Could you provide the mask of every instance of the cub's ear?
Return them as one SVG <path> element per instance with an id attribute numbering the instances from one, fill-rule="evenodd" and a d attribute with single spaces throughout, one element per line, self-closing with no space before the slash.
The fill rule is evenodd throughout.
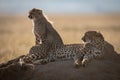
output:
<path id="1" fill-rule="evenodd" d="M 30 11 L 36 12 L 40 14 L 42 13 L 42 10 L 34 8 Z"/>
<path id="2" fill-rule="evenodd" d="M 37 8 L 37 12 L 39 12 L 39 14 L 42 14 L 42 10 L 38 9 Z"/>
<path id="3" fill-rule="evenodd" d="M 36 8 L 33 8 L 32 11 L 36 11 Z"/>
<path id="4" fill-rule="evenodd" d="M 101 37 L 102 35 L 100 32 L 100 31 L 96 33 L 97 38 L 98 37 Z"/>

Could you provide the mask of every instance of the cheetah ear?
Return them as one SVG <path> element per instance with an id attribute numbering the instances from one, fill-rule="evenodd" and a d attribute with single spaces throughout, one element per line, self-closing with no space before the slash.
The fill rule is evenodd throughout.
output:
<path id="1" fill-rule="evenodd" d="M 33 8 L 32 11 L 35 11 L 36 9 L 37 8 Z"/>
<path id="2" fill-rule="evenodd" d="M 40 9 L 36 10 L 40 13 L 38 14 L 42 14 L 42 10 L 38 10 Z"/>
<path id="3" fill-rule="evenodd" d="M 99 37 L 103 35 L 99 32 L 101 31 L 97 32 L 97 34 L 95 34 Z"/>
<path id="4" fill-rule="evenodd" d="M 97 33 L 101 33 L 99 30 Z"/>
<path id="5" fill-rule="evenodd" d="M 104 38 L 102 34 L 99 32 L 101 31 L 97 32 L 97 37 L 101 37 L 104 41 Z"/>
<path id="6" fill-rule="evenodd" d="M 36 13 L 42 14 L 42 10 L 34 8 L 31 10 L 34 12 L 38 12 Z"/>
<path id="7" fill-rule="evenodd" d="M 101 33 L 100 32 L 96 32 L 96 37 L 100 37 L 101 35 Z"/>

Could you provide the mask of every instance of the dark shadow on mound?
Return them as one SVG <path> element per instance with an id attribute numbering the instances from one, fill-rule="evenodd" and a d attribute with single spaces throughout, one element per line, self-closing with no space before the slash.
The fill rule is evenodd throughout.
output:
<path id="1" fill-rule="evenodd" d="M 0 80 L 29 80 L 27 79 L 28 77 L 27 76 L 33 73 L 32 72 L 32 71 L 34 67 L 32 64 L 22 64 L 21 66 L 19 62 L 18 64 L 19 59 L 25 56 L 26 55 L 21 55 L 23 56 L 20 56 L 17 58 L 11 60 L 5 63 L 0 64 Z"/>
<path id="2" fill-rule="evenodd" d="M 14 63 L 17 63 L 18 62 L 20 58 L 24 57 L 26 55 L 21 55 L 23 56 L 20 56 L 14 59 L 8 61 L 4 63 L 2 63 L 0 64 L 0 68 L 3 68 L 8 66 Z"/>
<path id="3" fill-rule="evenodd" d="M 23 64 L 22 66 L 19 64 L 14 62 L 14 63 L 11 64 L 6 66 L 7 67 L 4 67 L 0 68 L 0 80 L 27 80 L 28 77 L 27 76 L 32 74 L 33 65 L 31 65 Z M 28 73 L 29 73 L 29 74 L 28 75 Z"/>
<path id="4" fill-rule="evenodd" d="M 116 52 L 113 45 L 106 41 L 105 47 L 104 54 L 105 59 L 117 60 L 118 62 L 120 59 L 120 54 Z"/>

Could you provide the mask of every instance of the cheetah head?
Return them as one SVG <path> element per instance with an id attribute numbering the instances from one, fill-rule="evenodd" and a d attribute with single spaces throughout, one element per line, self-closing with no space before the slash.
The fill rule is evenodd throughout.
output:
<path id="1" fill-rule="evenodd" d="M 100 32 L 93 31 L 90 31 L 86 32 L 82 38 L 83 41 L 86 42 L 91 42 L 100 41 L 104 41 L 104 37 L 103 36 Z"/>
<path id="2" fill-rule="evenodd" d="M 43 15 L 42 10 L 34 8 L 33 9 L 29 11 L 29 13 L 28 18 L 31 19 L 35 19 L 41 17 Z"/>

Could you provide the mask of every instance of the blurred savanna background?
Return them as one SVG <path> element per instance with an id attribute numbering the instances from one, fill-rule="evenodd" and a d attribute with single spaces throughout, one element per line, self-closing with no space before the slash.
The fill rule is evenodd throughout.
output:
<path id="1" fill-rule="evenodd" d="M 28 12 L 33 8 L 37 8 L 42 9 L 44 13 L 48 16 L 49 20 L 53 22 L 53 24 L 54 28 L 58 31 L 62 38 L 65 44 L 79 43 L 83 43 L 82 42 L 81 38 L 85 32 L 89 30 L 93 30 L 100 31 L 104 36 L 106 41 L 110 42 L 113 46 L 114 44 L 115 49 L 119 54 L 120 52 L 120 0 L 9 0 L 0 0 L 0 63 L 4 62 L 17 57 L 23 54 L 27 54 L 30 48 L 30 47 L 34 45 L 34 36 L 32 32 L 32 23 L 28 18 Z"/>

